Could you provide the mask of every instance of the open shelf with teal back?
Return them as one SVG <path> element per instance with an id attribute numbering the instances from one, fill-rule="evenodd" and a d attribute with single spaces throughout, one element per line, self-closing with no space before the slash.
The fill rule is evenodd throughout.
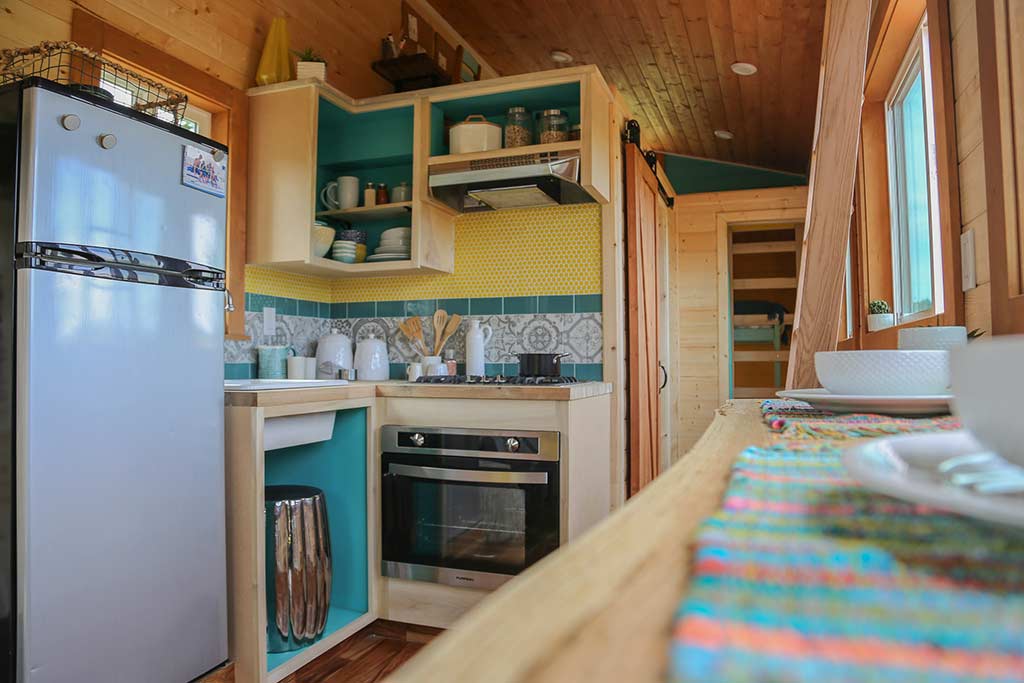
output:
<path id="1" fill-rule="evenodd" d="M 560 109 L 567 115 L 570 126 L 580 123 L 580 110 L 581 94 L 579 81 L 561 84 L 524 89 L 432 103 L 431 108 L 430 128 L 431 132 L 431 156 L 449 155 L 448 136 L 446 132 L 446 121 L 451 124 L 462 122 L 470 115 L 481 114 L 489 121 L 504 126 L 508 109 L 514 106 L 524 106 L 533 118 L 535 137 L 537 117 L 544 109 Z"/>
<path id="2" fill-rule="evenodd" d="M 323 638 L 369 612 L 369 589 L 367 515 L 367 416 L 365 407 L 336 412 L 333 437 L 327 441 L 267 451 L 265 455 L 265 485 L 296 484 L 314 486 L 323 490 L 326 502 L 331 546 L 333 574 L 330 606 Z M 268 653 L 267 670 L 272 671 L 304 650 L 300 649 L 289 653 Z"/>
<path id="3" fill-rule="evenodd" d="M 328 208 L 320 202 L 320 192 L 327 183 L 341 176 L 350 175 L 358 177 L 360 182 L 359 205 L 363 206 L 363 192 L 368 182 L 386 184 L 390 191 L 403 181 L 411 186 L 413 177 L 413 160 L 414 110 L 413 105 L 356 114 L 349 112 L 321 97 L 319 105 L 317 152 L 316 206 L 318 210 Z M 398 226 L 411 227 L 411 212 L 402 218 L 361 218 L 351 222 L 351 228 L 367 231 L 368 256 L 379 244 L 380 234 L 389 228 Z M 327 219 L 328 224 L 337 229 L 344 228 L 346 221 Z"/>

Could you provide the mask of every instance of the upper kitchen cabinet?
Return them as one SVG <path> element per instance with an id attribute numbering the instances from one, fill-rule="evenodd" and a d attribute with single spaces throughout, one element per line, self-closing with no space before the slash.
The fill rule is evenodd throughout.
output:
<path id="1" fill-rule="evenodd" d="M 607 203 L 611 199 L 610 174 L 613 141 L 611 127 L 613 101 L 611 91 L 595 67 L 580 67 L 428 90 L 429 111 L 429 149 L 428 172 L 430 198 L 461 212 L 468 211 L 593 202 Z M 457 153 L 452 144 L 453 127 L 471 118 L 480 122 L 481 118 L 504 129 L 500 148 L 481 152 Z M 562 118 L 559 130 L 546 131 L 541 120 L 548 110 L 558 110 Z M 526 126 L 514 122 L 510 131 L 508 115 L 513 107 L 529 117 Z"/>
<path id="2" fill-rule="evenodd" d="M 429 271 L 452 272 L 454 256 L 452 211 L 410 193 L 409 199 L 366 206 L 363 197 L 367 183 L 387 185 L 390 194 L 403 182 L 415 189 L 423 174 L 417 174 L 417 165 L 425 166 L 426 139 L 416 121 L 426 116 L 426 103 L 416 96 L 392 98 L 383 103 L 362 105 L 321 83 L 294 82 L 250 90 L 250 180 L 247 255 L 248 263 L 319 276 L 347 276 L 397 274 Z M 313 220 L 320 220 L 337 229 L 353 228 L 367 233 L 367 253 L 372 256 L 385 230 L 395 227 L 411 227 L 409 259 L 350 264 L 317 255 L 312 232 Z M 338 208 L 325 203 L 325 186 L 345 175 L 358 178 L 357 206 Z M 340 186 L 329 193 L 332 200 L 341 194 Z"/>

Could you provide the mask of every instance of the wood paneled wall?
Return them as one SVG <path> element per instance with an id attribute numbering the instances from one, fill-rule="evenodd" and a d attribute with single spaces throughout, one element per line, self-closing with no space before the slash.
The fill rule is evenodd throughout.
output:
<path id="1" fill-rule="evenodd" d="M 965 293 L 965 323 L 968 329 L 980 328 L 988 332 L 992 330 L 986 186 L 979 77 L 978 33 L 976 15 L 976 0 L 949 0 L 952 37 L 953 82 L 962 233 L 973 229 L 975 242 L 975 264 L 978 286 Z"/>
<path id="2" fill-rule="evenodd" d="M 728 368 L 731 360 L 727 327 L 730 323 L 731 305 L 726 231 L 730 224 L 804 221 L 808 187 L 797 187 L 679 195 L 673 208 L 674 226 L 666 247 L 669 251 L 669 307 L 671 314 L 669 333 L 672 345 L 670 378 L 673 425 L 672 462 L 684 456 L 712 422 L 716 410 L 728 397 Z"/>
<path id="3" fill-rule="evenodd" d="M 287 16 L 292 47 L 297 50 L 310 45 L 328 60 L 328 82 L 352 97 L 364 97 L 392 92 L 391 85 L 372 72 L 369 64 L 380 56 L 379 40 L 387 33 L 399 30 L 401 0 L 352 0 L 348 2 L 317 0 L 95 0 L 0 0 L 0 48 L 27 46 L 46 40 L 69 40 L 72 8 L 80 7 L 140 39 L 241 90 L 251 86 L 270 20 L 276 16 Z M 464 43 L 450 27 L 434 18 L 434 10 L 424 7 L 424 14 L 452 44 Z M 483 77 L 495 76 L 493 69 L 485 64 Z"/>

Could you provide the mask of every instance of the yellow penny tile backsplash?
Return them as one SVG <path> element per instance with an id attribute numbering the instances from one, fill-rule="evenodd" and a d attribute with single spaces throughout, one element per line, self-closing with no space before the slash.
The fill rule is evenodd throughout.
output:
<path id="1" fill-rule="evenodd" d="M 599 205 L 587 204 L 521 210 L 467 214 L 456 218 L 455 269 L 453 273 L 371 278 L 344 278 L 335 280 L 283 273 L 250 265 L 246 269 L 246 292 L 323 302 L 349 302 L 478 297 L 583 294 L 601 293 L 601 214 Z"/>
<path id="2" fill-rule="evenodd" d="M 332 280 L 324 278 L 283 272 L 261 267 L 247 265 L 245 269 L 245 288 L 248 293 L 261 294 L 328 303 L 332 303 Z"/>

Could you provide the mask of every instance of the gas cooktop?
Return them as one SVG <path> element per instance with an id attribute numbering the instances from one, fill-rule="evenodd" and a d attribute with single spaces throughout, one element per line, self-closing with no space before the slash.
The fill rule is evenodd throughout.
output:
<path id="1" fill-rule="evenodd" d="M 489 376 L 444 375 L 442 376 L 420 376 L 415 383 L 451 385 L 531 385 L 553 386 L 579 383 L 575 377 L 567 376 L 507 376 L 501 375 Z"/>

